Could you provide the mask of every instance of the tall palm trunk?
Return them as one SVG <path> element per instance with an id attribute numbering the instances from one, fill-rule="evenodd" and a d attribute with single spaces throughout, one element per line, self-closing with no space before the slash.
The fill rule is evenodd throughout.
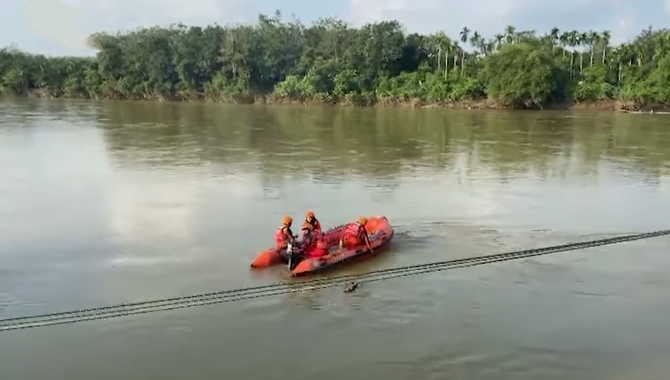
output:
<path id="1" fill-rule="evenodd" d="M 444 75 L 445 81 L 448 77 L 448 65 L 449 59 L 448 61 L 449 55 L 449 51 L 445 52 L 445 66 Z"/>

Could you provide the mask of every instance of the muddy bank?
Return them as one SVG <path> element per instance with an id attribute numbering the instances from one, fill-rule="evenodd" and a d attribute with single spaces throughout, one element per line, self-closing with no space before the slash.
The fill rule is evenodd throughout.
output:
<path id="1" fill-rule="evenodd" d="M 47 98 L 54 99 L 58 98 L 77 99 L 110 100 L 135 100 L 164 102 L 169 101 L 199 101 L 244 104 L 299 105 L 310 106 L 316 105 L 325 106 L 358 107 L 394 107 L 417 108 L 469 109 L 478 110 L 525 109 L 542 110 L 555 110 L 588 109 L 608 111 L 637 112 L 670 112 L 670 105 L 664 104 L 641 104 L 636 102 L 616 100 L 604 100 L 592 102 L 568 102 L 527 106 L 515 106 L 488 99 L 439 102 L 431 102 L 418 99 L 408 99 L 388 98 L 374 99 L 360 95 L 348 97 L 347 99 L 317 98 L 304 98 L 300 99 L 281 97 L 270 95 L 260 95 L 242 94 L 226 96 L 203 93 L 146 94 L 116 94 L 68 93 L 58 90 L 39 89 L 31 91 L 20 96 L 35 98 Z"/>

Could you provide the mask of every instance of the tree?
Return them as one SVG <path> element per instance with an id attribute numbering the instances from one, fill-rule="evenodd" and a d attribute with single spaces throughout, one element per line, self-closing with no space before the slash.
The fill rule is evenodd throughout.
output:
<path id="1" fill-rule="evenodd" d="M 55 96 L 105 98 L 207 98 L 232 101 L 253 101 L 257 97 L 345 102 L 359 104 L 406 101 L 444 102 L 488 97 L 492 100 L 518 107 L 535 107 L 566 100 L 590 101 L 614 98 L 648 104 L 667 103 L 664 80 L 670 47 L 670 31 L 646 28 L 632 41 L 616 46 L 610 46 L 610 32 L 561 31 L 554 27 L 542 35 L 532 30 L 519 31 L 511 25 L 489 39 L 465 25 L 454 39 L 441 32 L 430 35 L 408 34 L 397 21 L 382 21 L 355 28 L 336 18 L 321 19 L 308 26 L 295 19 L 284 20 L 279 11 L 270 16 L 261 14 L 254 25 L 191 27 L 180 24 L 167 27 L 144 28 L 116 34 L 96 33 L 89 38 L 88 45 L 98 50 L 95 58 L 50 57 L 28 54 L 12 47 L 0 50 L 0 94 L 24 94 L 34 91 Z"/>

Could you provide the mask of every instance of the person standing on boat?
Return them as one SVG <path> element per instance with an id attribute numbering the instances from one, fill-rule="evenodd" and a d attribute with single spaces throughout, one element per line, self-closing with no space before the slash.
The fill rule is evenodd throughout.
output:
<path id="1" fill-rule="evenodd" d="M 318 232 L 322 232 L 322 229 L 320 223 L 316 217 L 315 218 L 315 213 L 312 211 L 308 211 L 305 218 L 305 222 L 309 223 L 313 227 L 313 231 Z"/>
<path id="2" fill-rule="evenodd" d="M 356 223 L 352 223 L 352 224 L 348 226 L 345 232 L 345 236 L 340 240 L 340 247 L 353 248 L 365 244 L 370 251 L 372 251 L 371 245 L 369 241 L 369 237 L 366 229 L 367 221 L 367 217 L 361 216 Z"/>
<path id="3" fill-rule="evenodd" d="M 283 216 L 283 226 L 279 227 L 275 235 L 276 247 L 280 249 L 286 249 L 289 243 L 295 244 L 297 236 L 292 233 L 291 226 L 293 221 L 292 217 L 288 216 Z"/>

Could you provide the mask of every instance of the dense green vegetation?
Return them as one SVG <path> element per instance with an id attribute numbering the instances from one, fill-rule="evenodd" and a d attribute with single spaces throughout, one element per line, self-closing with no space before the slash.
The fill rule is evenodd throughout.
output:
<path id="1" fill-rule="evenodd" d="M 95 58 L 51 57 L 27 54 L 13 47 L 0 50 L 0 93 L 19 95 L 33 93 L 50 96 L 106 98 L 203 98 L 242 102 L 259 99 L 336 102 L 362 104 L 412 102 L 437 104 L 488 100 L 489 105 L 521 107 L 542 107 L 575 102 L 595 102 L 615 99 L 639 106 L 657 106 L 670 103 L 670 31 L 647 29 L 633 41 L 617 46 L 610 45 L 610 33 L 559 31 L 556 27 L 543 36 L 531 31 L 518 31 L 511 26 L 490 40 L 465 27 L 455 40 L 440 32 L 432 35 L 407 34 L 397 21 L 386 21 L 354 28 L 337 19 L 321 20 L 308 27 L 297 21 L 284 22 L 278 12 L 272 18 L 261 14 L 256 25 L 189 27 L 179 25 L 168 28 L 154 27 L 112 35 L 100 33 L 91 37 L 90 44 L 100 50 Z"/>

